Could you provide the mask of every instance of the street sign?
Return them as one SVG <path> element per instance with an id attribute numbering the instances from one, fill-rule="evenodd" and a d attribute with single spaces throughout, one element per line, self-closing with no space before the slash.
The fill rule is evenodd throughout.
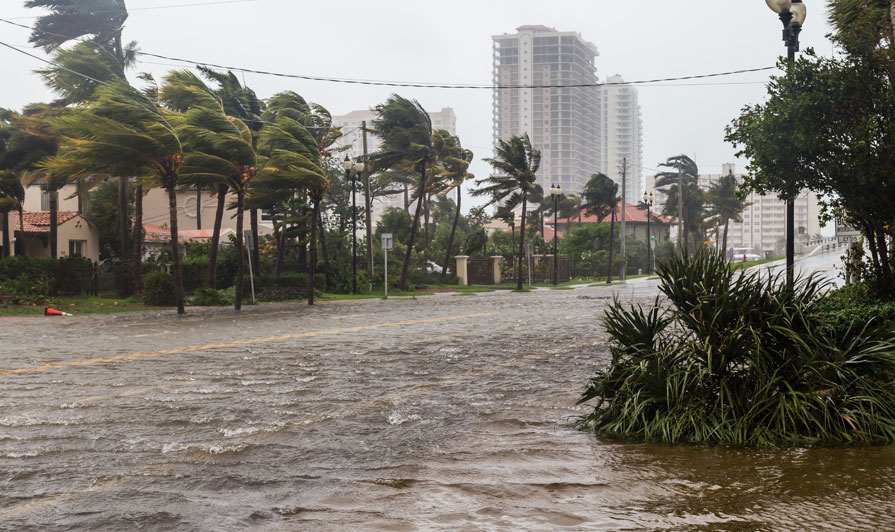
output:
<path id="1" fill-rule="evenodd" d="M 393 234 L 381 234 L 382 240 L 382 249 L 388 251 L 393 250 Z"/>
<path id="2" fill-rule="evenodd" d="M 525 252 L 527 255 L 531 255 L 533 251 L 533 245 L 531 242 L 527 242 L 529 243 L 526 243 Z"/>
<path id="3" fill-rule="evenodd" d="M 656 236 L 654 235 L 650 237 L 650 240 L 655 241 L 657 240 Z"/>
<path id="4" fill-rule="evenodd" d="M 244 230 L 244 238 L 247 249 L 254 250 L 255 246 L 254 240 L 253 238 L 253 234 L 251 230 Z"/>

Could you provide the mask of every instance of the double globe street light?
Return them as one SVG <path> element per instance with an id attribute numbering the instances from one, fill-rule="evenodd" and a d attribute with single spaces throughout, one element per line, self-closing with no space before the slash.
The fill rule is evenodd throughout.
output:
<path id="1" fill-rule="evenodd" d="M 346 172 L 346 180 L 351 183 L 352 201 L 352 254 L 353 258 L 352 267 L 353 274 L 352 289 L 352 294 L 357 294 L 357 271 L 356 248 L 356 221 L 357 216 L 356 205 L 356 188 L 355 184 L 357 180 L 364 168 L 363 162 L 352 162 L 347 154 L 341 165 Z M 351 169 L 355 170 L 354 176 L 352 177 Z"/>
<path id="2" fill-rule="evenodd" d="M 558 249 L 557 245 L 558 223 L 557 219 L 558 217 L 558 200 L 562 193 L 562 187 L 558 184 L 552 184 L 549 190 L 554 200 L 554 234 L 553 238 L 554 242 L 554 251 L 553 280 L 554 285 L 558 285 Z"/>
<path id="3" fill-rule="evenodd" d="M 778 15 L 784 27 L 783 32 L 783 39 L 788 51 L 787 57 L 790 67 L 794 62 L 796 53 L 799 49 L 799 36 L 807 14 L 806 5 L 800 0 L 766 0 L 767 5 Z M 786 205 L 786 251 L 787 279 L 790 285 L 793 283 L 794 271 L 794 235 L 795 231 L 794 210 L 794 199 L 788 199 Z"/>
<path id="4" fill-rule="evenodd" d="M 651 209 L 654 200 L 654 196 L 652 192 L 647 192 L 645 191 L 642 197 L 647 209 L 647 273 L 648 275 L 652 273 L 652 261 L 651 254 L 652 244 L 651 221 Z"/>

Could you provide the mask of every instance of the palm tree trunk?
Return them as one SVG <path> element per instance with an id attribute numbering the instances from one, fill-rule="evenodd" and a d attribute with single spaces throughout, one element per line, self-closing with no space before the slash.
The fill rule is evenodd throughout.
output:
<path id="1" fill-rule="evenodd" d="M 142 208 L 142 185 L 138 182 L 135 189 L 135 205 L 133 231 L 134 254 L 133 255 L 133 270 L 134 290 L 136 294 L 142 294 L 142 266 L 143 224 L 142 219 L 143 215 Z"/>
<path id="2" fill-rule="evenodd" d="M 19 203 L 18 207 L 19 225 L 20 228 L 18 236 L 16 238 L 17 244 L 17 248 L 16 254 L 24 257 L 27 256 L 27 250 L 26 248 L 25 237 L 23 215 L 24 208 L 22 203 Z"/>
<path id="3" fill-rule="evenodd" d="M 723 238 L 723 245 L 722 252 L 724 257 L 726 257 L 727 253 L 728 232 L 729 228 L 729 219 L 726 219 L 725 222 Z"/>
<path id="4" fill-rule="evenodd" d="M 316 284 L 317 243 L 317 225 L 316 220 L 318 219 L 320 210 L 320 198 L 316 197 L 312 199 L 313 203 L 313 210 L 310 239 L 310 247 L 309 251 L 310 257 L 308 284 L 308 305 L 313 305 L 315 296 Z"/>
<path id="5" fill-rule="evenodd" d="M 423 205 L 422 197 L 425 195 L 421 192 L 425 190 L 426 182 L 426 164 L 424 161 L 420 174 L 420 181 L 419 188 L 420 192 L 418 199 L 413 222 L 408 240 L 404 262 L 402 266 L 402 273 L 399 282 L 399 286 L 402 290 L 406 290 L 407 286 L 406 282 L 408 269 L 410 264 L 411 256 L 417 228 L 419 224 Z"/>
<path id="6" fill-rule="evenodd" d="M 428 249 L 430 241 L 429 234 L 429 229 L 430 215 L 429 206 L 430 196 L 424 193 L 421 197 L 425 200 L 424 214 L 425 218 L 425 249 Z"/>
<path id="7" fill-rule="evenodd" d="M 331 264 L 327 249 L 325 230 L 322 218 L 322 210 L 318 209 L 318 216 L 317 220 L 319 233 L 319 238 L 324 261 L 324 291 L 328 289 L 329 283 L 329 275 L 331 271 Z M 370 273 L 370 279 L 372 279 L 372 274 L 373 270 L 371 268 Z"/>
<path id="8" fill-rule="evenodd" d="M 169 212 L 171 239 L 171 244 L 174 266 L 174 273 L 175 291 L 177 303 L 177 310 L 178 314 L 185 314 L 182 278 L 181 262 L 179 250 L 178 221 L 177 217 L 176 188 L 172 185 L 167 188 L 169 200 Z"/>
<path id="9" fill-rule="evenodd" d="M 457 186 L 457 201 L 456 210 L 448 243 L 444 263 L 443 270 L 441 275 L 443 279 L 446 275 L 452 251 L 452 247 L 455 235 L 456 227 L 457 227 L 460 214 L 461 204 L 461 187 Z"/>
<path id="10" fill-rule="evenodd" d="M 128 189 L 129 179 L 123 176 L 119 178 L 119 222 L 120 248 L 121 258 L 129 257 L 128 248 L 128 234 L 129 230 L 128 223 Z"/>
<path id="11" fill-rule="evenodd" d="M 611 284 L 612 276 L 612 265 L 614 242 L 615 209 L 611 210 L 611 219 L 609 240 L 607 276 L 606 284 Z"/>
<path id="12" fill-rule="evenodd" d="M 274 276 L 278 277 L 281 275 L 284 264 L 285 248 L 285 242 L 286 224 L 287 216 L 285 210 L 278 230 L 277 229 L 275 218 L 274 219 L 274 234 L 277 244 L 277 253 L 274 272 Z"/>
<path id="13" fill-rule="evenodd" d="M 196 189 L 196 230 L 202 230 L 202 197 L 201 188 L 197 184 Z"/>
<path id="14" fill-rule="evenodd" d="M 509 227 L 511 227 L 511 248 L 512 256 L 516 256 L 515 230 L 515 225 L 513 224 Z"/>
<path id="15" fill-rule="evenodd" d="M 226 196 L 228 189 L 227 185 L 219 183 L 217 193 L 217 202 L 213 232 L 210 243 L 208 273 L 208 280 L 207 284 L 209 288 L 216 289 L 216 265 L 220 241 L 220 237 L 222 222 L 225 206 Z"/>
<path id="16" fill-rule="evenodd" d="M 523 257 L 525 233 L 525 222 L 527 206 L 527 194 L 523 191 L 522 203 L 521 222 L 520 240 L 517 258 L 517 291 L 523 291 Z"/>
<path id="17" fill-rule="evenodd" d="M 404 209 L 409 215 L 409 207 L 410 203 L 409 198 L 409 188 L 407 184 L 405 184 L 404 187 Z"/>
<path id="18" fill-rule="evenodd" d="M 234 309 L 238 311 L 241 310 L 242 303 L 245 267 L 243 230 L 244 224 L 244 190 L 238 190 L 237 192 L 236 239 L 237 251 L 237 273 Z"/>
<path id="19" fill-rule="evenodd" d="M 251 255 L 254 271 L 256 275 L 260 275 L 260 252 L 259 229 L 259 222 L 258 209 L 254 207 L 251 211 L 251 219 L 250 219 L 252 235 L 254 244 Z"/>
<path id="20" fill-rule="evenodd" d="M 3 240 L 2 241 L 2 257 L 6 257 L 10 256 L 10 246 L 9 219 L 9 211 L 7 211 L 2 213 L 3 218 L 2 223 Z"/>
<path id="21" fill-rule="evenodd" d="M 52 189 L 49 193 L 50 223 L 50 233 L 49 237 L 50 241 L 50 255 L 53 259 L 58 257 L 58 192 Z M 127 238 L 125 234 L 125 240 Z"/>

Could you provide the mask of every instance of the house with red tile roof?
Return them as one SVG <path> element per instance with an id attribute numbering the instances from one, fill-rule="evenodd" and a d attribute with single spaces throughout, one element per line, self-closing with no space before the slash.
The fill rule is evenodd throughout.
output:
<path id="1" fill-rule="evenodd" d="M 83 215 L 75 211 L 58 211 L 57 216 L 57 254 L 59 258 L 69 256 L 84 257 L 94 261 L 99 261 L 99 229 Z M 44 211 L 24 211 L 21 222 L 18 215 L 15 211 L 10 213 L 10 224 L 12 231 L 10 240 L 12 251 L 16 248 L 15 240 L 22 239 L 26 255 L 34 257 L 51 257 L 50 234 L 50 212 Z"/>
<path id="2" fill-rule="evenodd" d="M 638 239 L 647 240 L 647 210 L 626 202 L 625 209 L 626 235 Z M 675 222 L 671 219 L 652 212 L 649 215 L 649 230 L 653 237 L 653 241 L 658 245 L 669 240 L 670 227 Z M 595 214 L 585 212 L 580 216 L 574 216 L 570 218 L 560 218 L 555 221 L 559 231 L 558 238 L 562 238 L 564 232 L 574 228 L 580 224 L 586 224 L 604 222 L 610 222 L 610 215 L 606 216 L 603 220 L 599 220 Z M 554 222 L 553 217 L 546 217 L 545 222 L 545 233 L 550 233 L 551 239 Z M 617 231 L 620 226 L 621 202 L 619 202 L 616 212 L 616 223 Z"/>
<path id="3" fill-rule="evenodd" d="M 171 239 L 171 235 L 170 230 L 167 224 L 159 225 L 146 223 L 144 226 L 144 256 L 148 258 L 164 246 L 170 243 Z M 178 235 L 179 242 L 201 242 L 205 243 L 210 242 L 213 235 L 213 229 L 182 229 L 178 228 Z M 235 230 L 228 228 L 221 229 L 220 240 L 221 244 L 226 244 L 230 241 L 230 237 L 236 234 Z"/>

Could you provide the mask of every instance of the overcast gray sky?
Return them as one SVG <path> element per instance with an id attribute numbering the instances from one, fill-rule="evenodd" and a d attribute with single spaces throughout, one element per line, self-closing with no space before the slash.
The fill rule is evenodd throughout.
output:
<path id="1" fill-rule="evenodd" d="M 511 33 L 520 25 L 541 24 L 563 31 L 576 31 L 599 48 L 596 67 L 600 78 L 619 73 L 628 81 L 695 75 L 771 66 L 785 50 L 781 41 L 781 24 L 762 0 L 724 0 L 720 2 L 689 2 L 682 0 L 609 1 L 605 0 L 455 0 L 451 2 L 399 0 L 320 2 L 285 0 L 263 0 L 182 7 L 165 6 L 206 3 L 212 0 L 127 0 L 131 15 L 125 30 L 125 39 L 138 41 L 142 51 L 240 67 L 305 75 L 381 80 L 487 84 L 491 82 L 492 34 Z M 668 157 L 682 152 L 694 157 L 703 173 L 719 173 L 722 163 L 734 161 L 734 150 L 723 141 L 723 130 L 745 104 L 763 101 L 770 71 L 718 78 L 638 87 L 644 123 L 644 166 L 654 166 Z M 449 106 L 456 110 L 460 140 L 476 154 L 472 170 L 480 178 L 489 172 L 482 158 L 490 156 L 492 91 L 377 87 L 314 82 L 245 73 L 245 81 L 263 98 L 282 90 L 293 90 L 339 114 L 375 106 L 393 92 L 418 100 L 430 111 Z M 7 49 L 0 49 L 5 74 L 0 91 L 0 106 L 19 110 L 26 103 L 54 98 L 33 72 L 41 63 Z M 825 1 L 806 0 L 808 15 L 802 35 L 803 48 L 812 46 L 822 55 L 832 54 Z M 38 12 L 23 8 L 23 0 L 2 0 L 0 17 L 31 25 Z M 0 42 L 26 46 L 29 31 L 0 23 Z M 143 57 L 136 71 L 153 73 L 158 79 L 175 64 Z"/>

